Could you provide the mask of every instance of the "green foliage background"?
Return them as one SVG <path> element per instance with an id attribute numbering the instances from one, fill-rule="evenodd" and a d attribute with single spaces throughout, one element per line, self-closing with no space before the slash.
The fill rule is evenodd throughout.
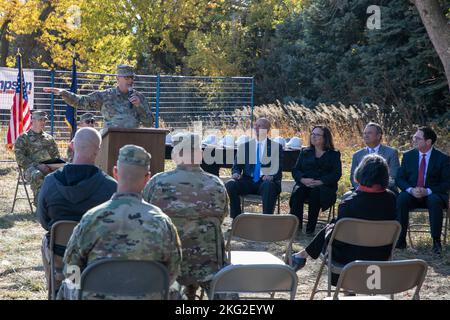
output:
<path id="1" fill-rule="evenodd" d="M 21 47 L 25 67 L 70 69 L 72 52 L 77 52 L 79 71 L 114 72 L 117 63 L 134 63 L 140 73 L 223 76 L 255 76 L 256 104 L 293 101 L 311 107 L 320 103 L 335 103 L 352 104 L 375 103 L 381 106 L 396 106 L 419 123 L 444 114 L 449 109 L 450 97 L 442 65 L 430 41 L 414 5 L 405 0 L 159 0 L 0 0 L 0 66 L 14 66 L 14 53 Z M 371 4 L 381 7 L 381 30 L 371 30 L 366 27 L 367 19 L 372 15 L 366 11 Z M 439 0 L 445 13 L 450 21 L 450 0 Z M 75 13 L 79 12 L 81 24 L 76 29 L 69 23 Z"/>

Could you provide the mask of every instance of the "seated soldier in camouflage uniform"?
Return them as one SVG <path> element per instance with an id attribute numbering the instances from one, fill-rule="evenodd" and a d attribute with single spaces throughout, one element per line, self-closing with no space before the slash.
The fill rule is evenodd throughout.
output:
<path id="1" fill-rule="evenodd" d="M 94 114 L 90 113 L 84 113 L 84 114 L 80 116 L 80 120 L 78 124 L 78 128 L 89 127 L 94 128 L 95 126 L 95 121 Z M 73 161 L 74 152 L 73 149 L 69 143 L 66 153 L 68 163 L 72 163 Z"/>
<path id="2" fill-rule="evenodd" d="M 32 113 L 31 119 L 32 123 L 31 129 L 27 132 L 20 135 L 17 139 L 14 146 L 15 155 L 17 163 L 24 173 L 26 181 L 29 182 L 34 195 L 34 204 L 37 206 L 38 195 L 45 176 L 53 170 L 50 167 L 40 162 L 52 159 L 59 158 L 60 156 L 56 142 L 52 136 L 43 131 L 45 127 L 46 120 L 48 120 L 47 115 L 44 111 L 37 110 Z"/>
<path id="3" fill-rule="evenodd" d="M 104 127 L 133 128 L 138 128 L 140 124 L 146 127 L 151 127 L 153 124 L 153 117 L 149 105 L 143 95 L 132 88 L 135 76 L 133 68 L 131 66 L 120 64 L 117 68 L 117 86 L 109 89 L 94 92 L 87 95 L 77 95 L 71 92 L 57 88 L 43 88 L 44 92 L 50 92 L 61 96 L 65 102 L 75 108 L 100 110 L 104 119 Z"/>
<path id="4" fill-rule="evenodd" d="M 194 300 L 199 286 L 208 291 L 210 281 L 215 273 L 224 266 L 224 241 L 221 226 L 228 212 L 228 196 L 223 182 L 216 176 L 206 173 L 201 169 L 202 153 L 199 136 L 194 134 L 181 134 L 174 137 L 174 146 L 172 157 L 177 165 L 175 170 L 158 174 L 153 177 L 146 186 L 143 193 L 143 199 L 161 208 L 172 220 L 176 226 L 182 242 L 183 258 L 178 282 L 186 287 L 186 295 L 188 299 Z"/>
<path id="5" fill-rule="evenodd" d="M 146 202 L 142 199 L 141 192 L 150 177 L 150 155 L 141 147 L 133 145 L 126 145 L 120 149 L 117 164 L 114 168 L 114 176 L 118 182 L 118 187 L 117 191 L 110 200 L 90 210 L 84 214 L 80 222 L 75 229 L 68 243 L 64 258 L 66 278 L 70 276 L 67 272 L 67 266 L 80 268 L 80 274 L 88 265 L 101 259 L 114 258 L 156 261 L 161 263 L 167 267 L 170 278 L 170 283 L 174 284 L 179 273 L 181 260 L 181 246 L 177 231 L 170 218 L 157 207 Z M 72 282 L 66 279 L 60 289 L 58 293 L 58 299 L 76 299 L 78 293 Z M 130 297 L 101 295 L 94 292 L 83 292 L 83 299 L 150 299 L 159 297 Z"/>

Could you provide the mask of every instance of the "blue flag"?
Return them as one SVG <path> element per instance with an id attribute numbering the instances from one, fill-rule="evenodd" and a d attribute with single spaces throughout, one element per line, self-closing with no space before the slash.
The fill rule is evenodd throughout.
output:
<path id="1" fill-rule="evenodd" d="M 66 108 L 65 117 L 65 121 L 66 123 L 69 127 L 71 131 L 71 139 L 72 139 L 77 129 L 77 119 L 76 108 L 73 107 L 67 104 Z M 72 81 L 70 91 L 73 93 L 77 93 L 77 73 L 76 68 L 75 57 L 73 58 L 72 71 Z"/>

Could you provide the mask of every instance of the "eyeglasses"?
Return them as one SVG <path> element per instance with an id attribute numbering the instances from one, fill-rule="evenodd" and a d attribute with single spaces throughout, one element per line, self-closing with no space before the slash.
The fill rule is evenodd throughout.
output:
<path id="1" fill-rule="evenodd" d="M 84 122 L 87 124 L 95 124 L 95 120 L 93 119 L 91 120 L 85 120 Z"/>
<path id="2" fill-rule="evenodd" d="M 312 134 L 311 132 L 311 136 L 317 137 L 321 137 L 324 135 L 322 134 L 318 134 L 313 132 Z"/>

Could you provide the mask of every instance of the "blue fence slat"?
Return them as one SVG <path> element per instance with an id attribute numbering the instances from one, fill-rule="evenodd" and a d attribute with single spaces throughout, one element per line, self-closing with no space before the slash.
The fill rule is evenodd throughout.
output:
<path id="1" fill-rule="evenodd" d="M 51 134 L 53 137 L 54 133 L 54 93 L 51 93 Z M 51 71 L 51 87 L 54 87 L 55 81 L 55 71 L 53 68 Z"/>
<path id="2" fill-rule="evenodd" d="M 160 90 L 160 76 L 159 73 L 157 77 L 156 90 L 156 99 L 155 116 L 155 127 L 158 128 L 159 128 L 159 108 Z"/>

